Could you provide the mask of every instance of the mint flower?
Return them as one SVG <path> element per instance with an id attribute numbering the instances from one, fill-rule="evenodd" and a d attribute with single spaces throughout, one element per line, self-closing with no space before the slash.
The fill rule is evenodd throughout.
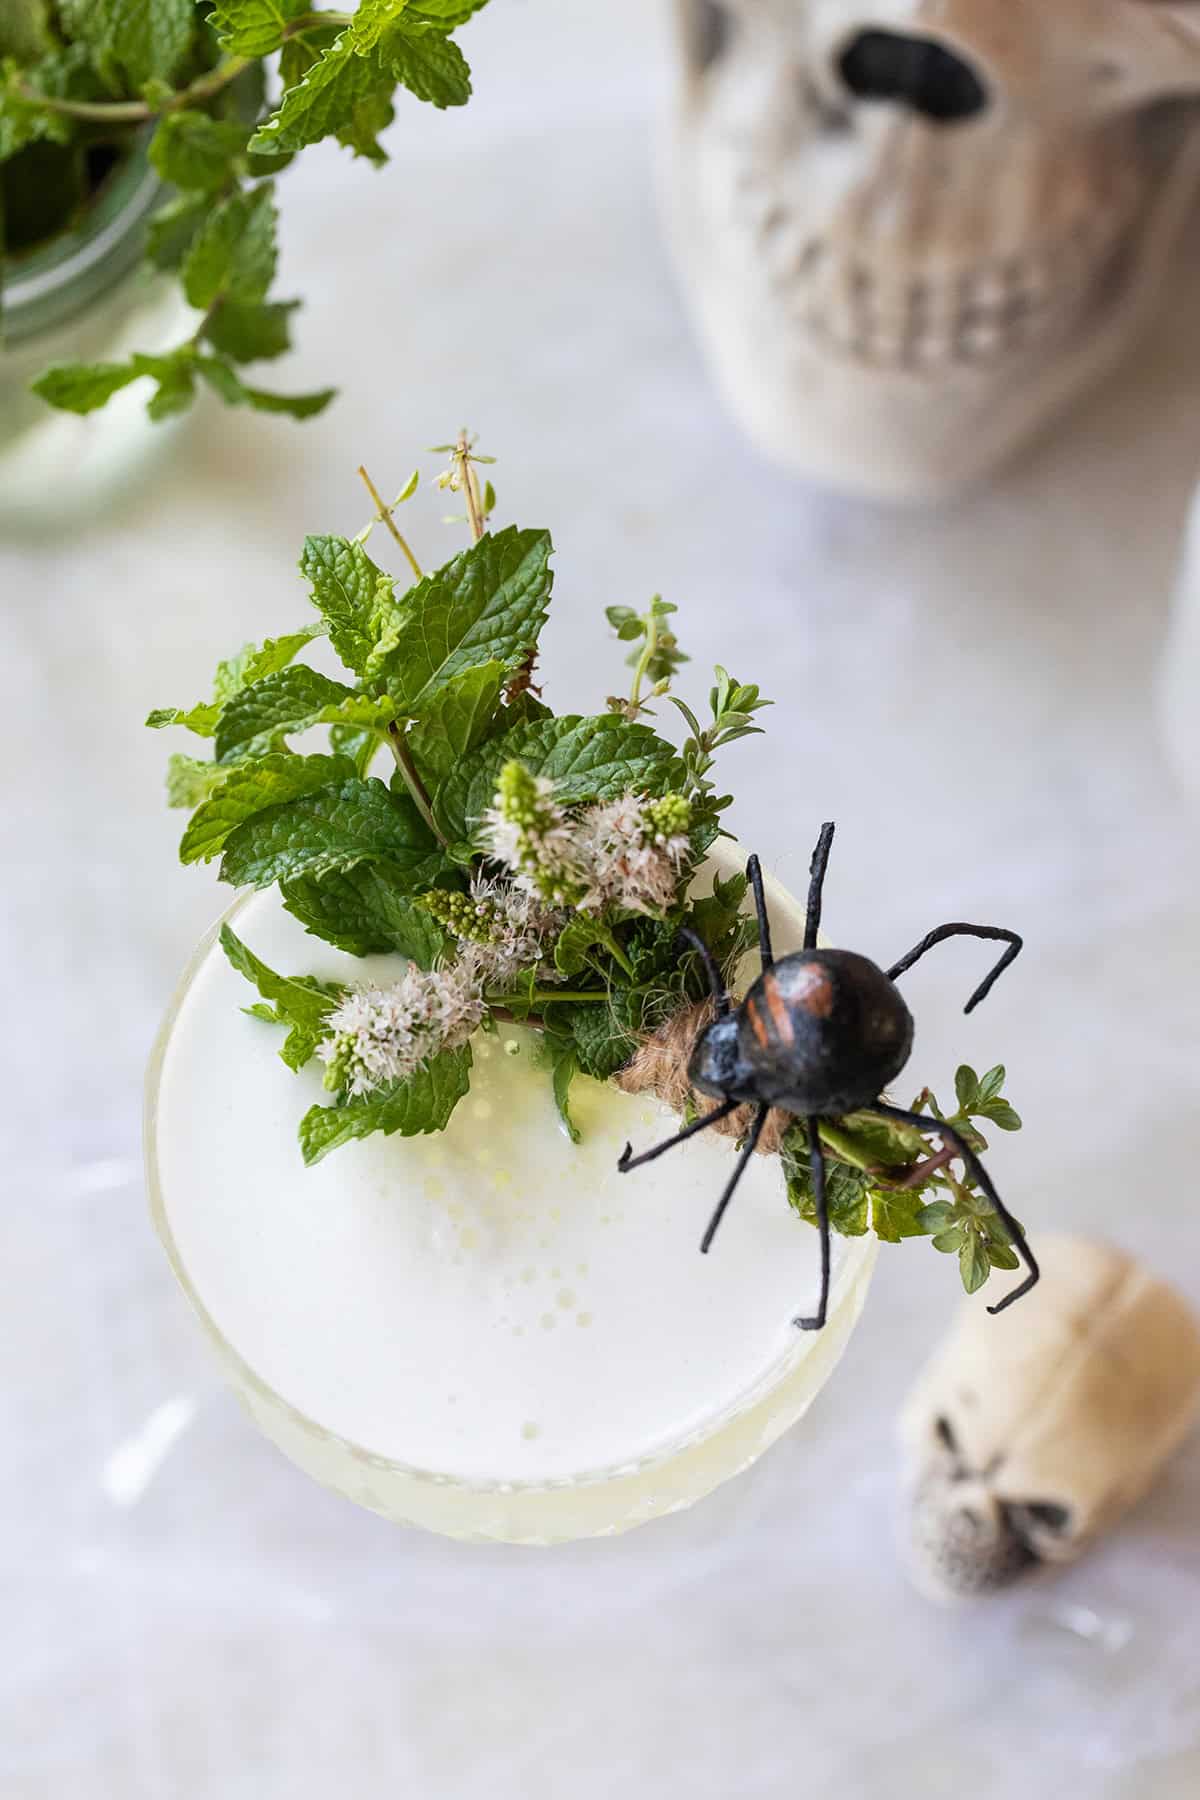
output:
<path id="1" fill-rule="evenodd" d="M 690 856 L 691 807 L 686 797 L 674 793 L 654 801 L 628 793 L 614 801 L 587 808 L 579 818 L 579 850 L 589 873 L 589 888 L 579 903 L 585 911 L 601 911 L 610 904 L 632 911 L 663 912 L 673 905 L 681 876 Z"/>
<path id="2" fill-rule="evenodd" d="M 412 1077 L 437 1053 L 464 1045 L 481 1022 L 485 1011 L 480 973 L 467 962 L 459 961 L 442 970 L 424 971 L 411 964 L 398 981 L 388 987 L 370 986 L 351 991 L 328 1016 L 330 1035 L 318 1046 L 316 1054 L 326 1065 L 324 1084 L 332 1092 L 345 1091 L 354 1098 Z"/>
<path id="3" fill-rule="evenodd" d="M 420 903 L 464 946 L 464 955 L 486 984 L 506 986 L 521 972 L 542 964 L 565 921 L 561 914 L 545 906 L 537 896 L 511 882 L 476 877 L 468 894 L 435 890 L 423 896 Z M 544 972 L 548 980 L 558 978 L 552 964 Z"/>
<path id="4" fill-rule="evenodd" d="M 484 815 L 483 824 L 487 853 L 513 870 L 517 887 L 552 906 L 576 906 L 586 888 L 586 870 L 581 867 L 566 812 L 555 800 L 553 782 L 533 775 L 518 760 L 510 760 L 501 771 L 493 807 Z"/>

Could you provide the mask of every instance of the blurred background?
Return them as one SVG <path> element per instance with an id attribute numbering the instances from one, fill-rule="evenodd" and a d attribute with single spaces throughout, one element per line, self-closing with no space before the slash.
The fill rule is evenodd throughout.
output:
<path id="1" fill-rule="evenodd" d="M 1194 1439 L 1151 1498 L 1078 1569 L 962 1612 L 941 1612 L 911 1592 L 898 1564 L 895 1411 L 956 1303 L 956 1268 L 920 1242 L 885 1248 L 862 1327 L 812 1416 L 753 1471 L 692 1512 L 617 1541 L 543 1552 L 458 1546 L 397 1530 L 311 1485 L 256 1434 L 221 1386 L 146 1221 L 140 1169 L 140 1079 L 155 1029 L 191 946 L 223 904 L 210 874 L 176 864 L 180 819 L 163 805 L 164 739 L 141 729 L 148 709 L 198 700 L 218 657 L 306 617 L 296 559 L 306 530 L 355 533 L 368 517 L 357 464 L 391 492 L 466 420 L 497 457 L 498 521 L 553 527 L 559 574 L 543 669 L 556 708 L 595 710 L 620 666 L 601 609 L 662 593 L 678 604 L 693 701 L 718 659 L 775 697 L 768 733 L 729 754 L 737 833 L 795 890 L 822 818 L 841 828 L 825 906 L 832 939 L 890 959 L 942 918 L 994 918 L 1026 934 L 1027 955 L 977 1018 L 960 1016 L 980 959 L 951 945 L 912 977 L 919 1078 L 949 1090 L 956 1062 L 1005 1063 L 1025 1132 L 994 1144 L 993 1172 L 1024 1221 L 1111 1236 L 1200 1301 L 1200 1221 L 1192 1177 L 1200 1038 L 1200 826 L 1163 761 L 1153 695 L 1187 509 L 1200 466 L 1200 249 L 1194 237 L 1137 352 L 1047 440 L 981 492 L 937 510 L 899 511 L 817 492 L 759 459 L 717 401 L 668 260 L 655 201 L 656 144 L 674 85 L 668 8 L 624 0 L 501 0 L 469 28 L 476 98 L 456 114 L 401 103 L 381 175 L 323 146 L 282 182 L 283 292 L 306 296 L 287 386 L 341 386 L 333 408 L 304 427 L 205 407 L 154 443 L 153 459 L 100 519 L 80 519 L 67 481 L 48 531 L 0 538 L 4 857 L 2 1258 L 0 1788 L 5 1800 L 275 1800 L 410 1789 L 440 1800 L 687 1791 L 695 1800 L 792 1794 L 1182 1800 L 1200 1787 L 1200 1447 Z M 428 484 L 408 516 L 428 560 L 459 546 Z"/>

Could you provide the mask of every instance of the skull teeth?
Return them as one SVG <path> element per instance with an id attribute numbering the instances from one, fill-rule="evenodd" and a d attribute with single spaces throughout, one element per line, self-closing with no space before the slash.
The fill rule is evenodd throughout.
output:
<path id="1" fill-rule="evenodd" d="M 1112 282 L 1123 259 L 1118 249 L 1096 259 L 1057 253 L 975 269 L 949 277 L 925 275 L 898 286 L 892 273 L 877 273 L 860 261 L 840 263 L 829 244 L 813 239 L 789 255 L 787 268 L 778 272 L 776 287 L 784 292 L 793 315 L 829 349 L 876 368 L 930 368 L 949 362 L 993 361 L 1064 336 Z"/>

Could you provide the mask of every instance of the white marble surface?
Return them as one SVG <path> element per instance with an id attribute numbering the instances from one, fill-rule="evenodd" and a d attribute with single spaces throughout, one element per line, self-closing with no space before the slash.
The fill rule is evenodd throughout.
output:
<path id="1" fill-rule="evenodd" d="M 341 376 L 341 403 L 307 429 L 203 411 L 124 507 L 93 529 L 64 528 L 38 543 L 3 542 L 4 1134 L 0 1712 L 0 1790 L 7 1800 L 303 1800 L 388 1791 L 460 1800 L 687 1793 L 697 1800 L 794 1795 L 1184 1800 L 1200 1783 L 1200 1447 L 1194 1442 L 1155 1497 L 1084 1567 L 974 1612 L 945 1615 L 912 1596 L 893 1556 L 895 1404 L 954 1301 L 954 1269 L 920 1243 L 886 1251 L 866 1318 L 838 1377 L 803 1430 L 697 1512 L 621 1541 L 549 1553 L 474 1551 L 402 1534 L 310 1486 L 255 1435 L 218 1384 L 147 1227 L 138 1164 L 140 1068 L 178 968 L 219 901 L 210 880 L 173 862 L 178 821 L 160 805 L 164 740 L 139 729 L 148 706 L 192 700 L 218 654 L 304 615 L 295 559 L 305 528 L 357 529 L 365 515 L 354 466 L 398 483 L 419 449 L 470 418 L 498 454 L 503 515 L 555 527 L 560 587 L 544 665 L 556 703 L 589 708 L 608 683 L 600 607 L 662 590 L 681 604 L 697 693 L 718 655 L 778 697 L 770 735 L 731 754 L 738 829 L 795 886 L 823 816 L 842 825 L 827 910 L 835 936 L 887 956 L 945 916 L 1000 918 L 1027 932 L 1029 953 L 977 1018 L 958 1015 L 979 958 L 951 947 L 914 976 L 919 1074 L 946 1085 L 956 1057 L 1007 1060 L 1028 1130 L 996 1145 L 993 1166 L 1026 1221 L 1102 1231 L 1137 1246 L 1200 1301 L 1200 1214 L 1194 1201 L 1200 822 L 1174 793 L 1152 727 L 1150 684 L 1186 502 L 1200 458 L 1199 272 L 1176 283 L 1139 359 L 1043 450 L 985 494 L 938 516 L 892 514 L 806 492 L 755 460 L 717 408 L 663 256 L 651 198 L 652 120 L 667 91 L 661 17 L 635 0 L 501 0 L 471 30 L 479 98 L 461 117 L 402 111 L 390 177 L 323 154 L 284 182 L 286 279 L 309 294 L 296 382 Z M 424 542 L 443 532 L 425 495 Z"/>

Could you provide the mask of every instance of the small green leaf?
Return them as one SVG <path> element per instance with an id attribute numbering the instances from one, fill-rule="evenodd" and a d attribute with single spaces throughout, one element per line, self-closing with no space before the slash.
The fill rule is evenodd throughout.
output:
<path id="1" fill-rule="evenodd" d="M 149 153 L 151 163 L 164 180 L 181 189 L 210 193 L 223 187 L 230 181 L 235 160 L 244 151 L 250 128 L 236 121 L 214 119 L 191 108 L 165 114 L 151 141 Z"/>
<path id="2" fill-rule="evenodd" d="M 185 829 L 179 852 L 181 862 L 210 861 L 221 852 L 231 831 L 264 809 L 317 791 L 353 776 L 353 764 L 343 757 L 318 755 L 305 757 L 285 753 L 262 756 L 250 764 L 221 769 L 221 765 L 201 765 L 224 774 L 225 778 L 199 806 Z"/>
<path id="3" fill-rule="evenodd" d="M 466 104 L 472 93 L 469 67 L 462 53 L 453 41 L 430 30 L 409 31 L 402 20 L 398 25 L 383 35 L 376 53 L 381 67 L 392 80 L 401 84 L 418 98 L 442 109 Z"/>
<path id="4" fill-rule="evenodd" d="M 223 49 L 237 55 L 252 58 L 265 56 L 281 47 L 286 26 L 309 11 L 309 0 L 216 0 L 210 22 L 216 31 Z"/>
<path id="5" fill-rule="evenodd" d="M 589 952 L 598 945 L 607 944 L 611 939 L 612 933 L 599 919 L 579 913 L 567 924 L 555 944 L 554 953 L 555 968 L 565 977 L 577 975 L 589 965 Z"/>
<path id="6" fill-rule="evenodd" d="M 247 643 L 234 656 L 219 662 L 214 679 L 214 701 L 224 704 L 252 685 L 292 664 L 296 656 L 311 642 L 322 635 L 322 626 L 312 625 L 290 634 L 264 640 L 261 645 Z"/>
<path id="7" fill-rule="evenodd" d="M 383 729 L 395 714 L 389 699 L 371 699 L 301 663 L 268 675 L 239 691 L 224 705 L 216 732 L 216 754 L 219 761 L 252 757 L 275 746 L 285 735 L 299 732 L 316 725 L 338 723 Z"/>
<path id="8" fill-rule="evenodd" d="M 342 661 L 358 675 L 364 674 L 381 637 L 395 616 L 394 581 L 377 567 L 360 543 L 333 536 L 308 536 L 300 560 L 301 571 L 311 584 L 313 602 L 325 620 L 333 647 Z"/>
<path id="9" fill-rule="evenodd" d="M 345 990 L 339 986 L 320 983 L 309 977 L 288 978 L 277 975 L 240 940 L 226 923 L 220 933 L 221 946 L 234 969 L 255 985 L 265 1001 L 272 1003 L 270 1008 L 246 1008 L 256 1016 L 290 1028 L 279 1055 L 289 1067 L 298 1072 L 309 1061 L 327 1032 L 327 1017 Z"/>
<path id="10" fill-rule="evenodd" d="M 397 79 L 380 66 L 376 52 L 369 56 L 356 54 L 350 31 L 342 31 L 293 86 L 287 87 L 277 112 L 260 127 L 251 141 L 251 150 L 265 154 L 298 151 L 355 123 L 362 123 L 362 109 L 389 98 Z"/>
<path id="11" fill-rule="evenodd" d="M 581 1135 L 571 1116 L 569 1105 L 570 1087 L 579 1070 L 578 1058 L 574 1046 L 570 1041 L 553 1040 L 552 1084 L 555 1103 L 559 1118 L 565 1132 L 572 1143 L 577 1144 L 581 1141 Z"/>
<path id="12" fill-rule="evenodd" d="M 73 38 L 89 46 L 100 70 L 135 93 L 152 81 L 171 82 L 188 50 L 196 24 L 195 0 L 69 0 L 66 23 Z"/>
<path id="13" fill-rule="evenodd" d="M 445 868 L 441 852 L 410 799 L 393 793 L 379 779 L 356 780 L 259 812 L 229 835 L 221 868 L 221 879 L 234 885 L 266 886 L 307 875 L 318 877 L 372 860 L 386 863 L 414 894 L 430 887 Z"/>
<path id="14" fill-rule="evenodd" d="M 150 261 L 161 270 L 173 270 L 179 267 L 188 253 L 209 213 L 210 203 L 204 195 L 184 194 L 166 203 L 151 217 L 147 229 L 146 253 Z"/>
<path id="15" fill-rule="evenodd" d="M 958 1068 L 955 1078 L 955 1091 L 959 1109 L 964 1115 L 969 1115 L 974 1105 L 979 1089 L 979 1079 L 975 1071 L 968 1065 L 963 1064 Z"/>
<path id="16" fill-rule="evenodd" d="M 277 216 L 271 182 L 264 182 L 245 192 L 238 192 L 219 202 L 209 215 L 184 258 L 181 275 L 188 304 L 204 312 L 221 298 L 254 305 L 263 301 L 275 275 Z"/>
<path id="17" fill-rule="evenodd" d="M 175 752 L 169 757 L 166 782 L 168 805 L 172 808 L 192 808 L 201 804 L 228 776 L 230 770 L 213 762 L 197 759 Z"/>
<path id="18" fill-rule="evenodd" d="M 950 1228 L 954 1219 L 954 1206 L 950 1201 L 942 1200 L 922 1206 L 916 1216 L 917 1223 L 922 1233 L 932 1235 L 940 1233 Z"/>
<path id="19" fill-rule="evenodd" d="M 977 1086 L 976 1101 L 977 1105 L 985 1106 L 1000 1094 L 1006 1078 L 1006 1071 L 1004 1065 L 996 1065 L 982 1077 Z"/>
<path id="20" fill-rule="evenodd" d="M 966 1240 L 967 1230 L 966 1225 L 957 1224 L 935 1235 L 932 1240 L 935 1249 L 943 1253 L 954 1253 L 961 1250 Z"/>
<path id="21" fill-rule="evenodd" d="M 423 968 L 433 967 L 447 947 L 444 933 L 427 910 L 413 901 L 411 884 L 384 863 L 371 862 L 317 876 L 302 876 L 282 881 L 281 890 L 284 905 L 313 935 L 355 956 L 390 953 L 403 955 Z"/>
<path id="22" fill-rule="evenodd" d="M 304 1162 L 312 1166 L 335 1148 L 378 1131 L 410 1136 L 444 1130 L 455 1107 L 469 1089 L 471 1056 L 470 1045 L 440 1053 L 406 1081 L 369 1095 L 350 1099 L 335 1107 L 313 1106 L 301 1121 L 299 1133 Z"/>
<path id="23" fill-rule="evenodd" d="M 248 305 L 226 299 L 217 309 L 206 325 L 205 336 L 215 350 L 239 364 L 277 358 L 290 349 L 290 316 L 300 305 L 299 300 Z"/>
<path id="24" fill-rule="evenodd" d="M 495 719 L 506 670 L 501 663 L 493 661 L 465 670 L 445 684 L 422 709 L 421 717 L 408 733 L 408 740 L 414 759 L 428 786 L 434 787 L 449 775 L 460 759 L 471 751 L 486 737 Z"/>
<path id="25" fill-rule="evenodd" d="M 872 1227 L 880 1241 L 896 1243 L 908 1238 L 924 1235 L 924 1229 L 919 1221 L 922 1210 L 920 1193 L 909 1190 L 887 1189 L 872 1187 L 870 1191 L 871 1217 Z"/>
<path id="26" fill-rule="evenodd" d="M 1007 1101 L 997 1099 L 989 1102 L 983 1110 L 983 1116 L 1002 1130 L 1011 1132 L 1022 1129 L 1022 1118 Z"/>
<path id="27" fill-rule="evenodd" d="M 960 1273 L 964 1289 L 969 1294 L 973 1294 L 987 1281 L 991 1266 L 984 1244 L 975 1232 L 970 1232 L 959 1252 Z"/>
<path id="28" fill-rule="evenodd" d="M 54 407 L 79 414 L 86 414 L 103 407 L 114 394 L 138 378 L 139 370 L 131 363 L 63 363 L 51 364 L 32 384 L 32 391 Z"/>
<path id="29" fill-rule="evenodd" d="M 547 563 L 553 547 L 548 532 L 510 528 L 486 536 L 415 586 L 397 602 L 394 634 L 396 645 L 378 669 L 401 713 L 417 718 L 440 689 L 468 669 L 496 662 L 507 672 L 515 672 L 534 651 L 549 605 L 553 577 Z"/>

